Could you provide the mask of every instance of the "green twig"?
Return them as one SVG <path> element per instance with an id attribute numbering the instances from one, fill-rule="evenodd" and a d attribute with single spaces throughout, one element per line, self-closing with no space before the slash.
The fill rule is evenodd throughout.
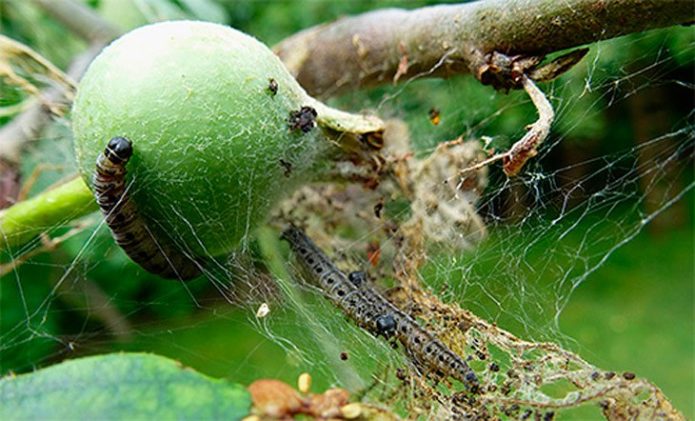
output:
<path id="1" fill-rule="evenodd" d="M 0 249 L 3 255 L 10 248 L 24 245 L 40 234 L 66 225 L 75 219 L 97 210 L 97 206 L 92 193 L 80 177 L 77 177 L 58 187 L 43 192 L 27 200 L 15 204 L 0 213 Z"/>

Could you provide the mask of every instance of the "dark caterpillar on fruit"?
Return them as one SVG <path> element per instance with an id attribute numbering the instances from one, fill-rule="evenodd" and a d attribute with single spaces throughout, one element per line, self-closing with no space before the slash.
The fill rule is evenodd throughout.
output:
<path id="1" fill-rule="evenodd" d="M 287 240 L 302 264 L 318 281 L 320 287 L 333 302 L 359 325 L 377 336 L 388 338 L 395 337 L 416 362 L 427 367 L 440 375 L 449 376 L 463 383 L 472 391 L 478 389 L 478 379 L 474 372 L 462 358 L 451 350 L 431 333 L 421 326 L 414 318 L 397 308 L 367 283 L 366 276 L 363 272 L 353 272 L 348 276 L 338 269 L 304 232 L 292 225 L 282 233 L 282 238 Z"/>
<path id="2" fill-rule="evenodd" d="M 98 156 L 96 164 L 96 170 L 93 180 L 95 197 L 116 242 L 132 260 L 149 272 L 164 278 L 186 280 L 196 277 L 201 273 L 201 264 L 173 247 L 168 243 L 156 241 L 143 219 L 139 216 L 136 208 L 127 191 L 125 181 L 126 171 L 125 167 L 133 152 L 131 141 L 123 137 L 114 137 L 108 143 L 103 153 Z"/>

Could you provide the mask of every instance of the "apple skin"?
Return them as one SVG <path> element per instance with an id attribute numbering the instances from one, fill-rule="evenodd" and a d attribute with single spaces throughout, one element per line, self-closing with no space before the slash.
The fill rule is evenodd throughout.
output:
<path id="1" fill-rule="evenodd" d="M 317 102 L 307 95 L 274 54 L 259 41 L 229 27 L 205 22 L 175 21 L 144 26 L 128 33 L 111 44 L 92 63 L 80 83 L 72 112 L 74 143 L 80 174 L 91 187 L 97 157 L 111 138 L 117 136 L 127 137 L 133 143 L 133 155 L 126 168 L 129 191 L 138 211 L 156 236 L 172 242 L 180 249 L 197 256 L 217 256 L 231 252 L 261 222 L 280 199 L 299 185 L 316 176 L 316 164 L 331 147 L 318 127 L 308 131 L 292 130 L 288 124 L 290 113 Z M 271 78 L 277 85 L 277 93 L 270 88 Z"/>

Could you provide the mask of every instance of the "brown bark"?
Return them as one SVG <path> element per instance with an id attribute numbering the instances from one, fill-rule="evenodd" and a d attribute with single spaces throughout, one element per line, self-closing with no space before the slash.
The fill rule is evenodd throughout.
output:
<path id="1" fill-rule="evenodd" d="M 445 77 L 475 70 L 484 63 L 486 54 L 496 51 L 509 55 L 540 56 L 553 52 L 630 33 L 695 21 L 695 9 L 691 0 L 490 0 L 458 5 L 441 5 L 412 10 L 386 9 L 346 18 L 305 30 L 281 42 L 274 49 L 300 83 L 310 94 L 325 97 L 352 89 L 406 80 L 418 76 L 432 76 Z"/>

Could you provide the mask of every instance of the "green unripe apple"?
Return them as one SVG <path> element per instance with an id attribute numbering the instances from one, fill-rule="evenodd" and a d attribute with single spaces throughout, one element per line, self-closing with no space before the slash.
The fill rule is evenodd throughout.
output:
<path id="1" fill-rule="evenodd" d="M 229 252 L 263 219 L 282 196 L 317 175 L 322 161 L 337 147 L 326 136 L 354 123 L 361 118 L 330 109 L 306 94 L 275 55 L 264 45 L 253 38 L 226 26 L 202 22 L 176 21 L 140 27 L 115 41 L 94 60 L 80 83 L 72 114 L 75 147 L 80 173 L 91 187 L 97 157 L 112 137 L 127 137 L 133 143 L 133 155 L 127 166 L 127 181 L 132 186 L 130 192 L 139 212 L 158 235 L 166 235 L 177 244 L 201 256 L 214 256 Z M 318 111 L 319 126 L 305 131 L 288 123 L 289 115 L 308 105 Z"/>

